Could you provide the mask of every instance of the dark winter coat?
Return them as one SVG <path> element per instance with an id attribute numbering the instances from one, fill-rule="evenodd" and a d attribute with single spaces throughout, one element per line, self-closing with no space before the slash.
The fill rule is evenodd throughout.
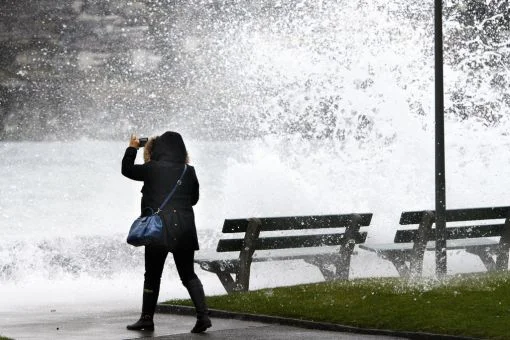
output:
<path id="1" fill-rule="evenodd" d="M 176 183 L 183 170 L 185 160 L 165 151 L 165 148 L 161 147 L 164 141 L 160 136 L 154 145 L 153 158 L 145 164 L 134 164 L 137 153 L 137 149 L 133 147 L 127 147 L 122 162 L 122 174 L 131 179 L 145 182 L 142 189 L 141 214 L 147 216 L 150 207 L 155 212 Z M 170 202 L 165 206 L 161 215 L 165 224 L 178 224 L 182 231 L 177 248 L 173 251 L 184 250 L 199 250 L 193 207 L 199 200 L 199 184 L 194 167 L 188 165 L 188 169 Z"/>

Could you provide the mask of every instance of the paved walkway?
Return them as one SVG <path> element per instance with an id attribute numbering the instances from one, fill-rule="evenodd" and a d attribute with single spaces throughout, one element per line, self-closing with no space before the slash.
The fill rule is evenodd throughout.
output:
<path id="1" fill-rule="evenodd" d="M 155 319 L 156 328 L 154 332 L 135 332 L 126 330 L 125 326 L 135 321 L 139 315 L 139 310 L 114 309 L 110 310 L 77 310 L 70 306 L 56 310 L 30 310 L 10 312 L 0 312 L 0 334 L 14 339 L 36 339 L 40 340 L 51 339 L 81 340 L 92 339 L 137 339 L 141 338 L 174 339 L 270 339 L 310 340 L 343 339 L 347 340 L 362 339 L 403 339 L 390 337 L 314 330 L 256 322 L 217 318 L 213 318 L 213 327 L 206 333 L 197 335 L 189 333 L 195 322 L 195 317 L 172 314 L 156 314 Z"/>
<path id="2" fill-rule="evenodd" d="M 368 340 L 387 339 L 404 339 L 398 338 L 374 335 L 356 334 L 314 330 L 286 326 L 274 325 L 253 325 L 243 328 L 216 330 L 212 330 L 205 335 L 183 334 L 178 334 L 160 337 L 156 339 L 174 340 L 175 339 L 227 339 L 237 340 L 241 339 L 260 340 L 349 340 L 360 340 L 364 339 Z"/>

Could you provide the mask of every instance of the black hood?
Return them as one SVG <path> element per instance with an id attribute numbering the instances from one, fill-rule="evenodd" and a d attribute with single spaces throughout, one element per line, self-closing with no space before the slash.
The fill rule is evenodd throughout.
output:
<path id="1" fill-rule="evenodd" d="M 168 131 L 155 139 L 151 155 L 151 160 L 162 161 L 167 161 L 179 163 L 185 163 L 187 158 L 187 151 L 185 145 L 181 136 L 178 132 Z"/>

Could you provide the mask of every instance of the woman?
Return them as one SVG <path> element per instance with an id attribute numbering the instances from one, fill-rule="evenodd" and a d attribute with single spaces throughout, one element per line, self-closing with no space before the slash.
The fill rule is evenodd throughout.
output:
<path id="1" fill-rule="evenodd" d="M 199 185 L 194 168 L 188 164 L 186 173 L 172 198 L 164 208 L 161 214 L 166 229 L 170 225 L 178 227 L 180 232 L 176 246 L 152 245 L 145 246 L 145 274 L 143 296 L 142 313 L 140 319 L 136 323 L 126 326 L 130 330 L 154 330 L 153 317 L 158 297 L 161 277 L 165 261 L 169 251 L 173 253 L 175 264 L 182 283 L 187 289 L 196 309 L 197 321 L 191 332 L 196 333 L 201 333 L 211 326 L 202 285 L 194 270 L 194 253 L 199 247 L 192 206 L 196 204 L 199 198 Z M 151 208 L 155 212 L 176 183 L 183 171 L 184 165 L 188 163 L 188 154 L 181 135 L 175 132 L 168 131 L 162 135 L 150 140 L 147 145 L 149 152 L 145 152 L 145 163 L 141 165 L 134 165 L 137 151 L 140 146 L 138 138 L 132 135 L 122 161 L 122 174 L 131 179 L 143 182 L 141 207 L 142 215 L 149 213 Z"/>

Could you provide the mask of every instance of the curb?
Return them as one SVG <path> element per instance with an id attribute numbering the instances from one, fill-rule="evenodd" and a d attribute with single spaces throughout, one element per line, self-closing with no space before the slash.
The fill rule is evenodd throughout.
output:
<path id="1" fill-rule="evenodd" d="M 233 319 L 247 321 L 254 321 L 263 323 L 274 324 L 327 331 L 345 332 L 372 335 L 380 335 L 398 337 L 420 340 L 447 340 L 451 339 L 462 340 L 480 340 L 478 338 L 437 334 L 420 332 L 392 331 L 394 330 L 378 329 L 362 328 L 344 325 L 304 320 L 255 314 L 233 312 L 214 309 L 209 309 L 209 315 L 214 318 L 220 318 Z M 191 315 L 195 315 L 195 307 L 165 304 L 158 304 L 156 308 L 156 313 L 170 314 Z"/>

